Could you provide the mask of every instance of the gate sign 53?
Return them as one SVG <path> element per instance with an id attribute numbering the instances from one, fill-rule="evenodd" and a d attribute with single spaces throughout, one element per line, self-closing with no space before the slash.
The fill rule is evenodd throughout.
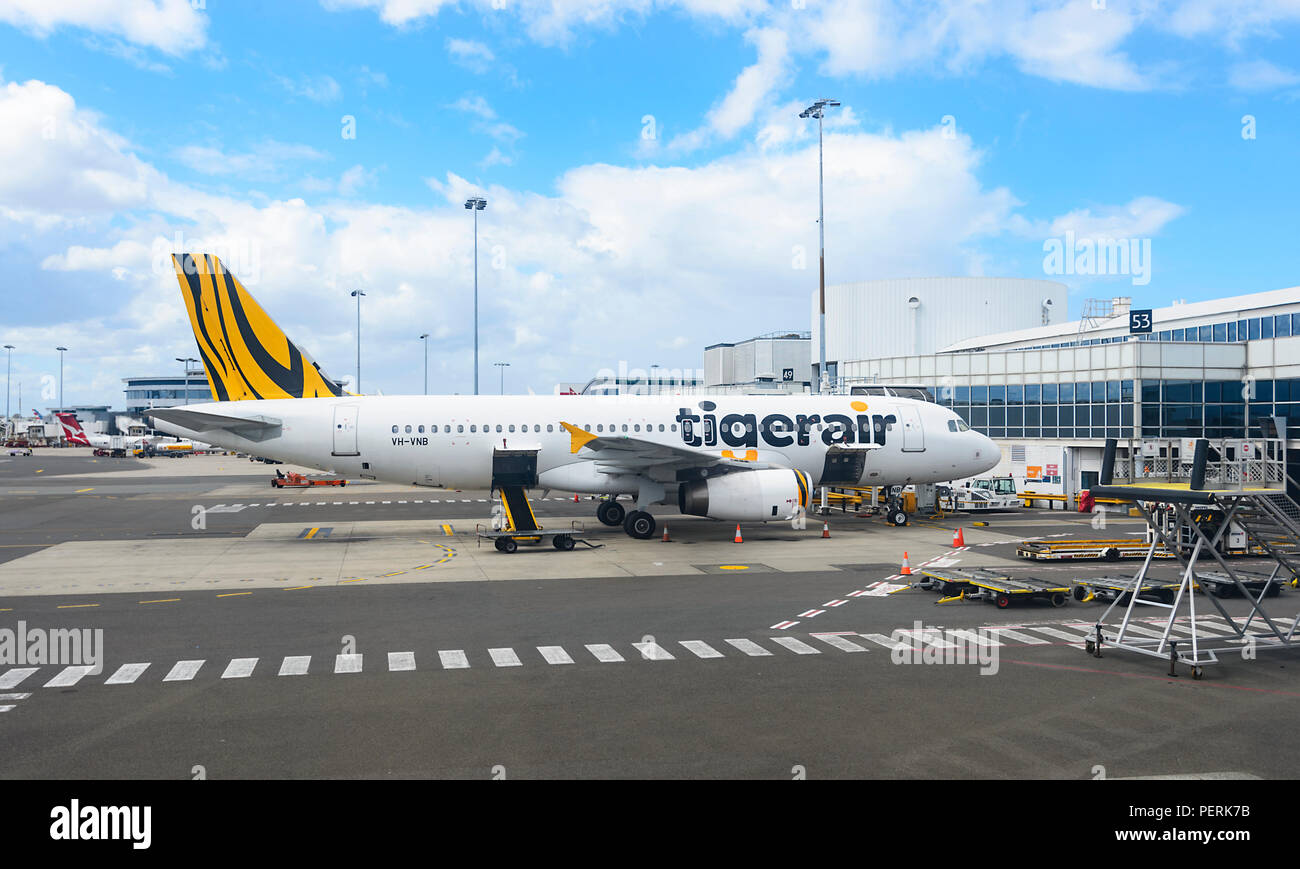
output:
<path id="1" fill-rule="evenodd" d="M 1143 309 L 1139 310 L 1130 310 L 1129 315 L 1129 334 L 1148 334 L 1152 332 L 1152 309 Z"/>

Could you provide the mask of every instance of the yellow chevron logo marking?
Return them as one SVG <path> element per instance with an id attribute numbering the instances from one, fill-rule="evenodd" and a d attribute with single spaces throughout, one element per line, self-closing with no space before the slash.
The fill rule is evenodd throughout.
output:
<path id="1" fill-rule="evenodd" d="M 561 421 L 560 423 L 563 428 L 571 434 L 571 454 L 577 454 L 580 449 L 591 441 L 596 439 L 597 435 L 588 432 L 568 423 Z"/>

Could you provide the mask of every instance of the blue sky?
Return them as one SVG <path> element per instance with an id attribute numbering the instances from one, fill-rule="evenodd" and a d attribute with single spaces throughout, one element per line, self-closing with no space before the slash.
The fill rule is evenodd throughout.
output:
<path id="1" fill-rule="evenodd" d="M 159 260 L 181 232 L 185 243 L 230 251 L 230 264 L 274 317 L 336 377 L 352 373 L 352 287 L 365 287 L 366 391 L 420 391 L 420 332 L 431 331 L 430 380 L 434 392 L 470 390 L 471 241 L 465 195 L 487 195 L 481 226 L 482 381 L 495 382 L 494 360 L 511 361 L 508 389 L 543 391 L 617 365 L 698 368 L 704 344 L 808 325 L 809 293 L 816 288 L 816 137 L 796 111 L 822 94 L 844 102 L 827 125 L 828 280 L 940 274 L 1045 277 L 1043 242 L 1064 235 L 1152 240 L 1150 283 L 1122 275 L 1068 276 L 1073 315 L 1087 296 L 1132 295 L 1139 307 L 1295 286 L 1300 5 L 1293 0 L 1023 0 L 906 4 L 866 0 L 286 0 L 272 4 L 210 0 L 126 0 L 105 6 L 0 0 L 0 261 L 7 276 L 0 342 L 14 344 L 14 378 L 29 396 L 57 365 L 56 343 L 68 345 L 67 403 L 121 403 L 121 376 L 172 370 L 194 348 L 175 281 Z M 1254 138 L 1243 138 L 1243 116 L 1253 117 Z"/>

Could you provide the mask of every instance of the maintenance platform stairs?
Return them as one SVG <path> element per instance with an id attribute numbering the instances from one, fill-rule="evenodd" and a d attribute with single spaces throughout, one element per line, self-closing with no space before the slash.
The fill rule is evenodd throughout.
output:
<path id="1" fill-rule="evenodd" d="M 1216 493 L 1216 498 L 1231 514 L 1234 520 L 1246 533 L 1250 540 L 1287 571 L 1293 579 L 1300 579 L 1300 507 L 1284 492 L 1235 494 Z"/>

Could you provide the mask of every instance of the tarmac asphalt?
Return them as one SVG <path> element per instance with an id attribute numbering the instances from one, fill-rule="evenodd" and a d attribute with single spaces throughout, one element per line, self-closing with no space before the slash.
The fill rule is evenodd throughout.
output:
<path id="1" fill-rule="evenodd" d="M 1106 646 L 1098 659 L 1080 647 L 1105 604 L 1024 602 L 1002 611 L 980 601 L 946 602 L 898 577 L 902 549 L 915 565 L 996 566 L 1009 573 L 1059 579 L 1131 573 L 1133 564 L 1030 564 L 1015 557 L 1018 539 L 1096 533 L 1076 516 L 1025 510 L 988 517 L 987 529 L 955 516 L 898 529 L 849 515 L 832 515 L 830 542 L 811 521 L 806 531 L 755 525 L 734 545 L 731 526 L 667 514 L 674 541 L 635 541 L 595 523 L 592 503 L 561 498 L 536 502 L 544 523 L 586 519 L 603 550 L 497 552 L 476 549 L 471 527 L 430 536 L 445 521 L 486 521 L 492 512 L 488 494 L 364 486 L 293 492 L 270 489 L 271 469 L 199 457 L 113 464 L 41 453 L 0 463 L 0 630 L 101 630 L 97 673 L 62 664 L 0 662 L 0 778 L 191 778 L 197 766 L 210 778 L 1068 778 L 1214 775 L 1287 779 L 1300 773 L 1300 751 L 1283 738 L 1300 709 L 1299 660 L 1289 649 L 1243 656 L 1203 596 L 1196 596 L 1200 643 L 1216 637 L 1220 660 L 1195 681 L 1184 667 L 1171 679 L 1165 661 Z M 378 564 L 427 539 L 454 553 L 423 572 L 394 562 L 392 573 L 276 585 L 272 573 L 292 574 L 294 561 L 328 551 L 289 534 L 299 527 L 347 527 L 348 545 Z M 122 561 L 96 566 L 95 580 L 107 584 L 168 567 L 162 554 L 225 540 L 232 554 L 191 569 L 171 592 L 87 590 L 73 578 L 118 551 Z M 1275 618 L 1295 619 L 1297 592 L 1288 590 L 1268 604 Z M 193 506 L 242 508 L 210 514 L 203 532 L 191 528 Z M 972 662 L 933 662 L 944 646 L 970 653 Z M 1107 533 L 1133 534 L 1142 526 L 1120 520 Z M 960 524 L 969 547 L 953 549 L 950 534 Z M 1174 635 L 1188 639 L 1191 621 L 1182 619 Z"/>

